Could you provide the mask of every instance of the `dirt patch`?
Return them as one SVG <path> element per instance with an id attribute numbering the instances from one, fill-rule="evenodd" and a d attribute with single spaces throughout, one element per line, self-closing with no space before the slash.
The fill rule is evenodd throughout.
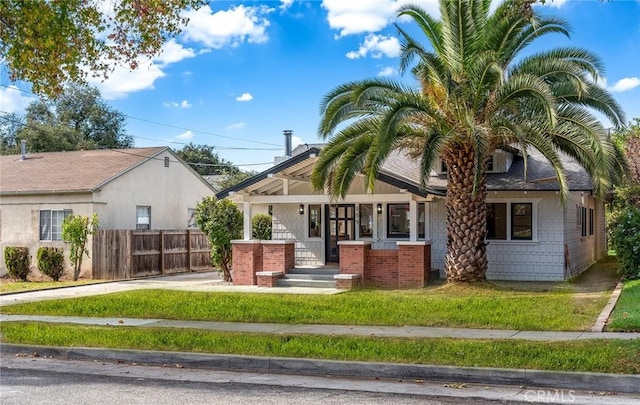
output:
<path id="1" fill-rule="evenodd" d="M 617 273 L 617 263 L 615 258 L 609 258 L 605 260 L 597 262 L 584 272 L 571 281 L 570 283 L 578 293 L 588 293 L 612 291 L 621 277 Z"/>

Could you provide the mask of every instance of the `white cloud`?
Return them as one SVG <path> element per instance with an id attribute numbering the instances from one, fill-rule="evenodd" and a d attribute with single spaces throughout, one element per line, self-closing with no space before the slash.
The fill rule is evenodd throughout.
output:
<path id="1" fill-rule="evenodd" d="M 108 100 L 115 99 L 124 98 L 127 94 L 147 89 L 153 89 L 156 80 L 165 76 L 165 74 L 162 70 L 161 65 L 156 64 L 151 61 L 147 61 L 139 64 L 137 69 L 131 71 L 128 67 L 118 66 L 108 76 L 106 80 L 101 77 L 89 77 L 87 81 L 99 88 L 104 98 Z"/>
<path id="2" fill-rule="evenodd" d="M 12 85 L 8 87 L 0 87 L 0 111 L 9 113 L 20 112 L 24 111 L 31 102 L 35 100 L 35 98 L 25 96 L 19 91 L 17 87 Z"/>
<path id="3" fill-rule="evenodd" d="M 300 145 L 304 144 L 304 142 L 302 138 L 298 136 L 293 135 L 291 139 L 292 144 L 292 148 L 294 148 Z"/>
<path id="4" fill-rule="evenodd" d="M 180 102 L 171 101 L 167 102 L 163 102 L 163 106 L 167 107 L 182 108 L 189 108 L 193 105 L 186 100 L 183 100 Z"/>
<path id="5" fill-rule="evenodd" d="M 361 57 L 365 57 L 370 54 L 374 58 L 379 58 L 383 56 L 392 57 L 397 57 L 400 55 L 401 47 L 398 39 L 394 37 L 374 34 L 369 34 L 365 39 L 364 43 L 362 43 L 357 51 L 347 52 L 346 57 L 352 59 L 356 59 Z"/>
<path id="6" fill-rule="evenodd" d="M 236 130 L 244 128 L 247 124 L 244 122 L 241 122 L 237 123 L 231 124 L 226 127 L 227 130 Z"/>
<path id="7" fill-rule="evenodd" d="M 236 101 L 241 102 L 247 102 L 252 100 L 253 98 L 253 96 L 249 93 L 244 93 L 240 96 L 236 97 Z"/>
<path id="8" fill-rule="evenodd" d="M 281 0 L 281 3 L 279 7 L 281 10 L 285 10 L 289 8 L 293 3 L 294 0 Z"/>
<path id="9" fill-rule="evenodd" d="M 564 6 L 567 2 L 567 0 L 548 0 L 544 3 L 538 3 L 535 5 L 544 6 L 558 8 L 560 8 Z"/>
<path id="10" fill-rule="evenodd" d="M 383 77 L 393 76 L 397 74 L 398 73 L 396 69 L 392 67 L 384 67 L 378 74 L 378 76 L 385 76 Z"/>
<path id="11" fill-rule="evenodd" d="M 227 46 L 237 46 L 244 42 L 255 43 L 265 43 L 268 39 L 266 29 L 271 23 L 264 17 L 274 9 L 263 6 L 248 7 L 241 5 L 214 13 L 208 5 L 196 10 L 191 10 L 184 13 L 185 17 L 189 18 L 189 22 L 183 32 L 183 36 L 186 40 L 200 43 L 210 48 L 218 49 Z"/>
<path id="12" fill-rule="evenodd" d="M 188 130 L 188 131 L 182 133 L 176 136 L 175 138 L 181 140 L 189 140 L 193 138 L 193 134 L 192 131 Z"/>
<path id="13" fill-rule="evenodd" d="M 347 1 L 343 0 L 322 0 L 322 7 L 327 10 L 328 15 L 327 17 L 329 24 L 332 29 L 339 30 L 339 37 L 366 32 L 376 32 L 381 30 L 395 20 L 397 10 L 400 6 L 408 4 L 415 4 L 422 7 L 435 17 L 439 16 L 437 0 L 351 0 Z"/>
<path id="14" fill-rule="evenodd" d="M 612 92 L 623 92 L 628 91 L 640 86 L 640 78 L 636 77 L 631 77 L 629 78 L 624 78 L 618 81 L 612 86 L 607 88 Z"/>
<path id="15" fill-rule="evenodd" d="M 195 51 L 191 48 L 184 48 L 181 44 L 177 43 L 175 39 L 170 39 L 169 42 L 165 43 L 161 49 L 161 53 L 157 56 L 155 60 L 162 65 L 166 65 L 177 62 L 187 58 L 191 58 L 196 56 Z"/>

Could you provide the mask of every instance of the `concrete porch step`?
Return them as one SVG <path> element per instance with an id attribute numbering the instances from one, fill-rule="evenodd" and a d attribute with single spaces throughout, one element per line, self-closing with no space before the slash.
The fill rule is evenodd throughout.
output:
<path id="1" fill-rule="evenodd" d="M 277 287 L 301 287 L 324 288 L 336 288 L 336 281 L 307 279 L 286 278 L 282 278 L 277 280 Z"/>
<path id="2" fill-rule="evenodd" d="M 322 281 L 320 280 L 330 281 L 334 281 L 334 273 L 329 274 L 317 274 L 295 273 L 287 273 L 282 277 L 283 279 L 304 280 L 315 280 Z"/>
<path id="3" fill-rule="evenodd" d="M 332 275 L 339 274 L 340 272 L 339 268 L 335 268 L 331 267 L 329 268 L 325 267 L 315 268 L 311 268 L 295 267 L 297 268 L 292 268 L 287 271 L 287 274 L 306 275 Z"/>

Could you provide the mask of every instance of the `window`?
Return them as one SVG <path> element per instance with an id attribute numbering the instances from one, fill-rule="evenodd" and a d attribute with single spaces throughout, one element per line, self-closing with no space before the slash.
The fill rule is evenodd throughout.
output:
<path id="1" fill-rule="evenodd" d="M 533 203 L 487 203 L 487 230 L 486 239 L 491 240 L 533 240 L 534 233 L 533 220 Z"/>
<path id="2" fill-rule="evenodd" d="M 136 206 L 136 230 L 150 230 L 151 218 L 151 206 Z"/>
<path id="3" fill-rule="evenodd" d="M 486 165 L 486 171 L 489 172 L 493 172 L 494 170 L 494 154 L 490 155 Z"/>
<path id="4" fill-rule="evenodd" d="M 441 161 L 441 165 L 440 170 L 441 173 L 447 173 L 448 170 L 447 167 L 446 163 L 443 161 Z"/>
<path id="5" fill-rule="evenodd" d="M 589 211 L 589 235 L 592 236 L 594 235 L 594 209 L 590 208 Z"/>
<path id="6" fill-rule="evenodd" d="M 373 204 L 361 204 L 359 207 L 359 215 L 360 233 L 360 237 L 373 237 Z"/>
<path id="7" fill-rule="evenodd" d="M 409 206 L 408 202 L 403 204 L 387 204 L 387 216 L 388 214 L 387 223 L 388 224 L 387 231 L 387 237 L 392 238 L 409 238 L 409 223 L 410 215 Z"/>
<path id="8" fill-rule="evenodd" d="M 507 240 L 507 203 L 487 203 L 487 234 L 486 238 L 492 240 Z"/>
<path id="9" fill-rule="evenodd" d="M 309 237 L 321 237 L 322 220 L 321 211 L 321 205 L 309 205 L 308 213 Z"/>
<path id="10" fill-rule="evenodd" d="M 418 238 L 424 239 L 425 237 L 425 223 L 426 219 L 425 210 L 425 204 L 423 203 L 419 203 L 418 206 Z"/>
<path id="11" fill-rule="evenodd" d="M 195 214 L 196 210 L 192 208 L 188 208 L 187 219 L 187 227 L 190 228 L 197 228 L 197 226 L 195 222 Z"/>
<path id="12" fill-rule="evenodd" d="M 587 208 L 585 207 L 580 207 L 581 228 L 581 236 L 586 238 L 587 234 L 587 217 L 586 219 L 587 213 Z"/>
<path id="13" fill-rule="evenodd" d="M 58 241 L 62 240 L 62 224 L 65 218 L 71 215 L 73 211 L 66 209 L 68 210 L 41 210 L 40 213 L 39 236 L 39 240 L 44 241 Z"/>
<path id="14" fill-rule="evenodd" d="M 512 223 L 512 229 L 511 236 L 512 240 L 532 240 L 532 203 L 511 203 Z"/>

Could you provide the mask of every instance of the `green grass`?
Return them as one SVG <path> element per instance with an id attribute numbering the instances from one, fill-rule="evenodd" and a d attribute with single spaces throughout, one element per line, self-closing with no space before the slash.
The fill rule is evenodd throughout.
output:
<path id="1" fill-rule="evenodd" d="M 634 280 L 630 281 L 626 281 L 621 294 L 614 310 L 610 318 L 607 330 L 612 331 L 633 331 L 640 332 L 640 280 Z"/>
<path id="2" fill-rule="evenodd" d="M 62 287 L 74 286 L 79 285 L 92 284 L 101 281 L 91 280 L 80 280 L 76 281 L 30 281 L 26 282 L 22 281 L 3 281 L 0 285 L 0 294 L 4 293 L 33 291 L 38 290 Z"/>
<path id="3" fill-rule="evenodd" d="M 584 330 L 590 328 L 607 300 L 607 294 L 602 293 L 574 295 L 568 292 L 522 292 L 498 289 L 492 286 L 463 286 L 447 285 L 436 289 L 401 291 L 364 290 L 334 295 L 293 295 L 189 292 L 166 290 L 142 290 L 79 298 L 23 304 L 3 307 L 2 312 L 6 314 L 30 314 L 105 317 L 156 318 L 168 319 L 306 324 L 403 325 L 531 330 Z"/>
<path id="4" fill-rule="evenodd" d="M 640 340 L 588 340 L 557 342 L 545 342 L 510 340 L 422 339 L 366 337 L 298 335 L 275 335 L 211 332 L 198 330 L 85 326 L 28 322 L 8 322 L 1 325 L 3 343 L 12 343 L 77 347 L 99 347 L 229 354 L 361 361 L 484 367 L 519 368 L 549 370 L 640 374 Z"/>

